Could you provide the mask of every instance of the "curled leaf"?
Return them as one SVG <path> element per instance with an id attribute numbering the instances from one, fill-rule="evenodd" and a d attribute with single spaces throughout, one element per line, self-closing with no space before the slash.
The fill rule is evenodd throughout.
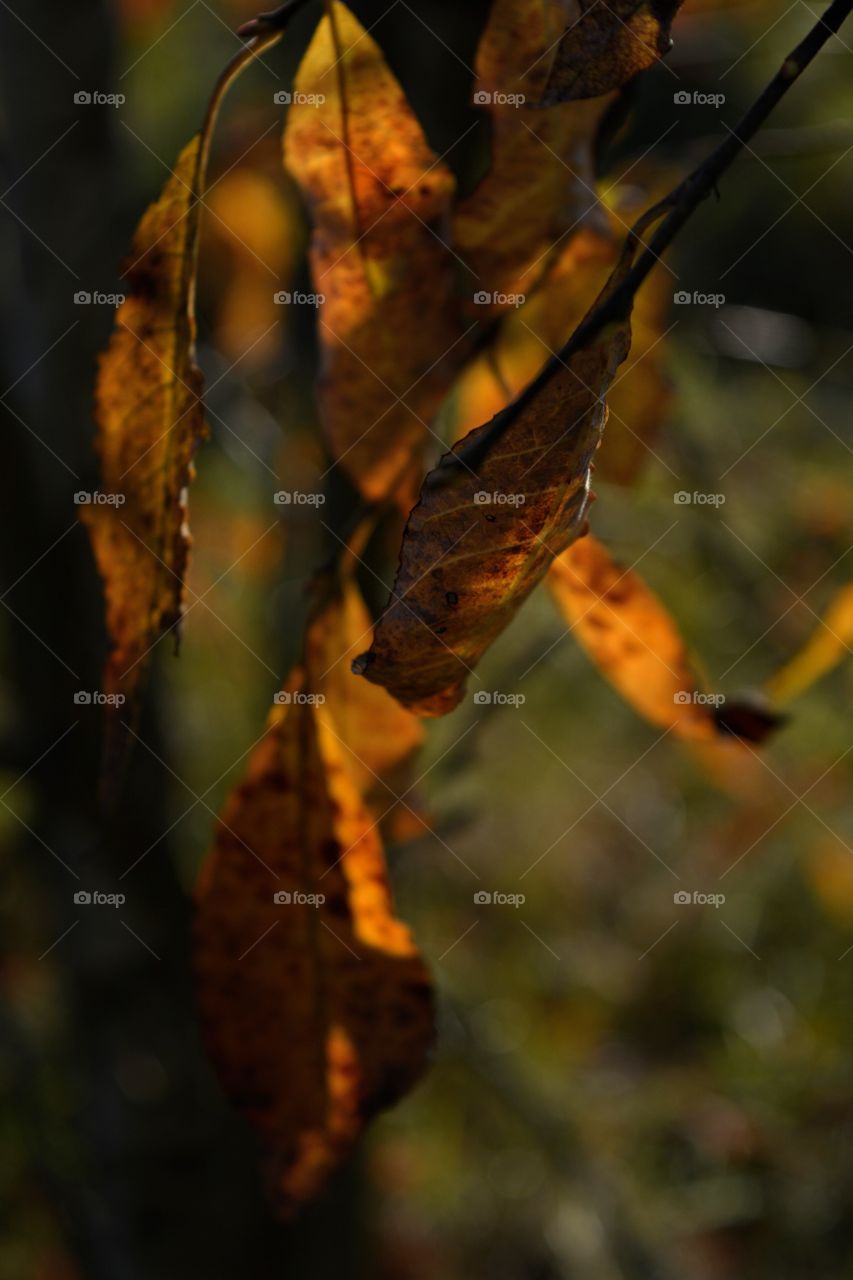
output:
<path id="1" fill-rule="evenodd" d="M 283 26 L 252 38 L 222 71 L 211 96 L 203 128 L 183 150 L 160 197 L 145 213 L 135 233 L 124 277 L 129 291 L 118 311 L 110 344 L 100 363 L 96 387 L 97 446 L 101 465 L 101 502 L 82 508 L 105 589 L 110 650 L 104 675 L 104 689 L 111 697 L 106 737 L 111 792 L 121 759 L 118 715 L 135 716 L 138 696 L 153 647 L 164 633 L 178 629 L 183 614 L 190 539 L 187 523 L 187 490 L 193 475 L 193 454 L 205 435 L 201 375 L 195 364 L 195 291 L 201 203 L 211 139 L 221 102 L 229 86 L 255 57 L 281 39 Z"/>
<path id="2" fill-rule="evenodd" d="M 473 668 L 547 571 L 552 561 L 585 529 L 592 458 L 599 445 L 606 417 L 605 392 L 630 346 L 630 320 L 614 322 L 576 351 L 567 362 L 556 362 L 519 403 L 514 418 L 491 444 L 500 416 L 469 434 L 427 476 L 404 533 L 400 564 L 391 597 L 376 626 L 372 648 L 358 659 L 354 669 L 387 689 L 404 705 L 421 715 L 443 715 L 459 703 Z M 632 250 L 627 250 L 601 297 L 616 288 L 631 264 Z"/>
<path id="3" fill-rule="evenodd" d="M 428 422 L 443 395 L 459 331 L 453 308 L 453 258 L 439 235 L 455 188 L 449 169 L 433 154 L 397 80 L 389 70 L 378 46 L 344 5 L 334 0 L 331 14 L 322 19 L 297 75 L 295 99 L 285 129 L 285 162 L 307 199 L 312 221 L 311 258 L 314 287 L 319 300 L 319 336 L 322 358 L 319 410 L 335 458 L 368 500 L 380 500 L 393 493 L 428 434 Z"/>
<path id="4" fill-rule="evenodd" d="M 202 139 L 200 134 L 184 149 L 159 199 L 146 212 L 134 237 L 126 274 L 128 294 L 117 314 L 114 334 L 100 365 L 96 391 L 97 445 L 101 461 L 101 485 L 110 502 L 82 508 L 105 587 L 108 629 L 112 645 L 104 677 L 105 692 L 134 701 L 151 650 L 162 633 L 178 626 L 184 607 L 184 581 L 190 543 L 186 520 L 186 491 L 192 476 L 192 457 L 205 432 L 201 400 L 202 380 L 194 361 L 195 326 L 192 297 L 199 214 L 198 192 L 202 165 Z"/>
<path id="5" fill-rule="evenodd" d="M 571 7 L 575 11 L 557 48 L 541 103 L 545 105 L 577 99 L 592 98 L 618 88 L 663 57 L 671 48 L 670 25 L 683 0 L 574 0 Z"/>
<path id="6" fill-rule="evenodd" d="M 208 1049 L 225 1093 L 259 1132 L 268 1155 L 274 1196 L 285 1215 L 314 1197 L 353 1148 L 371 1117 L 400 1098 L 423 1072 L 433 1035 L 432 995 L 428 974 L 406 927 L 395 918 L 380 839 L 349 772 L 338 731 L 327 704 L 319 703 L 310 685 L 297 673 L 287 686 L 264 739 L 251 754 L 247 775 L 228 801 L 199 884 L 195 940 L 195 958 L 200 1009 Z"/>

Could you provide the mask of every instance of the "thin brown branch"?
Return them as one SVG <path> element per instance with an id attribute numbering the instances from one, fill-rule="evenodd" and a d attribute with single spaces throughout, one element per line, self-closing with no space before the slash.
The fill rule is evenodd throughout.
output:
<path id="1" fill-rule="evenodd" d="M 273 11 L 260 14 L 238 27 L 237 35 L 247 39 L 275 31 L 283 31 L 286 27 L 295 13 L 306 4 L 308 0 L 286 0 L 286 2 Z"/>
<path id="2" fill-rule="evenodd" d="M 447 461 L 447 479 L 460 468 L 475 470 L 506 433 L 522 411 L 539 395 L 543 388 L 569 361 L 574 354 L 588 344 L 610 323 L 624 320 L 630 313 L 636 292 L 694 211 L 717 186 L 718 181 L 830 37 L 836 33 L 853 8 L 853 0 L 834 0 L 801 42 L 787 57 L 774 77 L 725 140 L 657 206 L 655 212 L 670 210 L 624 279 L 582 322 L 564 345 L 514 401 L 498 414 L 469 447 L 463 447 Z M 636 245 L 639 222 L 626 239 L 626 251 Z M 647 213 L 640 222 L 647 225 L 651 216 Z"/>

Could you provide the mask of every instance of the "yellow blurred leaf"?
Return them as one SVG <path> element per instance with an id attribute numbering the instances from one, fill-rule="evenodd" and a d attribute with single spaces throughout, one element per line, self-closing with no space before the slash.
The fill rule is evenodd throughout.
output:
<path id="1" fill-rule="evenodd" d="M 281 322 L 288 320 L 288 309 L 276 305 L 276 294 L 287 291 L 296 268 L 301 238 L 296 210 L 286 191 L 261 171 L 244 164 L 225 174 L 212 188 L 206 202 L 212 216 L 205 220 L 201 254 L 210 258 L 211 274 L 215 281 L 215 339 L 217 347 L 233 362 L 240 362 L 241 371 L 260 367 L 277 353 L 281 344 Z"/>
<path id="2" fill-rule="evenodd" d="M 840 842 L 827 838 L 810 849 L 806 858 L 806 873 L 813 891 L 826 914 L 842 925 L 853 923 L 853 851 Z"/>
<path id="3" fill-rule="evenodd" d="M 768 695 L 775 703 L 783 704 L 806 690 L 853 652 L 853 584 L 841 589 L 833 599 L 814 633 L 801 651 L 766 683 L 765 688 Z"/>

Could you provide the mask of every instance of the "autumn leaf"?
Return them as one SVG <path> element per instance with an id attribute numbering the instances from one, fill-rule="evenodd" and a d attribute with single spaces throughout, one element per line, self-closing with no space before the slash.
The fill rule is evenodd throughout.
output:
<path id="1" fill-rule="evenodd" d="M 671 613 L 635 570 L 617 564 L 598 540 L 589 535 L 576 541 L 552 565 L 546 582 L 575 639 L 628 704 L 651 723 L 689 741 L 710 741 L 721 734 L 761 741 L 777 722 L 773 715 L 739 701 L 724 711 L 726 699 L 707 691 Z"/>
<path id="2" fill-rule="evenodd" d="M 346 750 L 327 704 L 317 703 L 310 684 L 297 672 L 284 691 L 290 703 L 276 708 L 268 732 L 252 753 L 246 777 L 229 798 L 199 884 L 195 952 L 200 1011 L 209 1053 L 227 1096 L 257 1129 L 267 1150 L 276 1199 L 285 1214 L 314 1197 L 332 1172 L 348 1156 L 373 1114 L 398 1100 L 422 1073 L 433 1036 L 431 982 L 406 927 L 395 918 L 380 839 L 349 771 Z"/>
<path id="3" fill-rule="evenodd" d="M 285 163 L 306 197 L 312 221 L 311 258 L 314 291 L 319 298 L 319 337 L 323 362 L 319 393 L 322 422 L 334 457 L 367 499 L 380 501 L 393 493 L 429 434 L 428 425 L 446 387 L 460 332 L 454 314 L 454 259 L 440 237 L 455 185 L 448 169 L 432 152 L 400 86 L 386 65 L 380 49 L 349 10 L 336 0 L 329 15 L 323 18 L 299 70 L 285 132 Z"/>
<path id="4" fill-rule="evenodd" d="M 671 48 L 670 25 L 683 0 L 575 0 L 571 7 L 578 13 L 569 23 L 556 51 L 541 101 L 542 105 L 594 97 L 620 87 L 664 56 Z"/>
<path id="5" fill-rule="evenodd" d="M 201 204 L 210 143 L 221 103 L 229 86 L 255 57 L 281 39 L 282 29 L 251 38 L 222 72 L 213 90 L 202 130 L 183 150 L 161 194 L 144 215 L 136 231 L 124 275 L 128 294 L 118 311 L 109 347 L 101 358 L 95 390 L 96 445 L 100 458 L 100 495 L 107 500 L 82 507 L 105 592 L 110 648 L 103 679 L 110 706 L 105 735 L 108 773 L 118 773 L 119 716 L 135 717 L 140 688 L 156 642 L 166 631 L 177 632 L 183 614 L 190 538 L 187 522 L 187 490 L 193 475 L 193 454 L 205 435 L 201 375 L 195 363 L 195 290 Z"/>
<path id="6" fill-rule="evenodd" d="M 110 345 L 101 361 L 96 388 L 97 443 L 101 462 L 101 488 L 111 502 L 82 508 L 105 587 L 108 629 L 112 646 L 104 676 L 105 692 L 134 702 L 153 646 L 162 633 L 178 626 L 184 607 L 184 581 L 190 544 L 186 521 L 186 491 L 192 476 L 192 457 L 205 432 L 201 395 L 203 382 L 194 361 L 195 325 L 192 294 L 200 206 L 197 197 L 201 179 L 202 139 L 198 134 L 183 151 L 159 199 L 146 212 L 135 234 L 126 271 L 127 297 L 119 309 Z"/>
<path id="7" fill-rule="evenodd" d="M 802 693 L 853 652 L 853 585 L 846 585 L 835 595 L 813 634 L 800 652 L 766 683 L 765 690 L 774 703 L 782 704 Z"/>
<path id="8" fill-rule="evenodd" d="M 598 125 L 611 99 L 554 106 L 545 112 L 535 109 L 546 82 L 551 57 L 565 22 L 561 7 L 550 0 L 495 0 L 477 51 L 474 100 L 491 118 L 490 164 L 486 173 L 472 193 L 458 205 L 453 217 L 454 244 L 471 271 L 470 294 L 490 294 L 490 301 L 477 304 L 477 314 L 498 314 L 514 304 L 510 299 L 530 293 L 547 268 L 556 246 L 561 246 L 568 232 L 599 205 L 594 186 L 593 152 Z"/>
<path id="9" fill-rule="evenodd" d="M 506 314 L 490 346 L 465 368 L 455 383 L 445 414 L 454 440 L 505 407 L 532 380 L 553 353 L 564 344 L 600 290 L 618 257 L 617 220 L 613 218 L 609 226 L 583 227 L 576 231 L 535 291 L 522 306 Z M 662 270 L 655 270 L 639 290 L 632 319 L 632 357 L 630 367 L 616 379 L 608 395 L 608 425 L 596 462 L 597 473 L 610 482 L 630 484 L 649 457 L 669 404 L 670 390 L 664 371 L 665 348 L 661 342 L 672 294 Z"/>
<path id="10" fill-rule="evenodd" d="M 372 647 L 355 662 L 354 670 L 388 689 L 401 703 L 420 715 L 443 715 L 459 703 L 474 666 L 548 570 L 552 561 L 586 528 L 591 461 L 600 441 L 606 417 L 604 394 L 630 347 L 630 319 L 614 322 L 577 349 L 567 363 L 559 361 L 526 394 L 508 428 L 490 445 L 501 415 L 467 435 L 427 476 L 404 533 L 400 564 L 391 597 L 376 626 Z M 615 289 L 631 265 L 635 246 L 632 240 L 597 303 Z"/>
<path id="11" fill-rule="evenodd" d="M 315 673 L 316 690 L 323 695 L 345 750 L 347 767 L 360 794 L 375 801 L 385 813 L 393 794 L 382 782 L 395 779 L 400 766 L 422 745 L 424 733 L 422 724 L 383 689 L 354 677 L 351 664 L 372 636 L 373 622 L 352 572 L 344 570 L 330 584 L 325 600 L 316 611 L 307 628 L 305 642 L 306 661 Z"/>

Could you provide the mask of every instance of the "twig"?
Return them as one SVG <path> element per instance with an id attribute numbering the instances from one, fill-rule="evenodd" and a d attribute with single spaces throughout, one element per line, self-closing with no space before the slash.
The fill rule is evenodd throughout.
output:
<path id="1" fill-rule="evenodd" d="M 475 470 L 505 434 L 519 415 L 577 352 L 589 343 L 610 323 L 624 321 L 630 314 L 634 297 L 643 282 L 696 208 L 716 187 L 719 179 L 830 37 L 837 32 L 853 8 L 853 0 L 833 0 L 823 17 L 818 20 L 803 40 L 787 57 L 778 71 L 735 128 L 710 156 L 675 187 L 657 209 L 668 206 L 670 211 L 619 285 L 585 318 L 556 355 L 551 357 L 534 380 L 483 430 L 473 444 L 447 457 L 447 478 L 460 468 Z M 637 234 L 635 227 L 626 241 L 626 249 L 630 247 Z M 641 221 L 647 223 L 650 217 L 647 213 Z"/>
<path id="2" fill-rule="evenodd" d="M 260 14 L 240 26 L 237 32 L 239 36 L 246 39 L 276 31 L 283 31 L 294 14 L 307 3 L 307 0 L 286 0 L 286 2 L 273 11 Z"/>

